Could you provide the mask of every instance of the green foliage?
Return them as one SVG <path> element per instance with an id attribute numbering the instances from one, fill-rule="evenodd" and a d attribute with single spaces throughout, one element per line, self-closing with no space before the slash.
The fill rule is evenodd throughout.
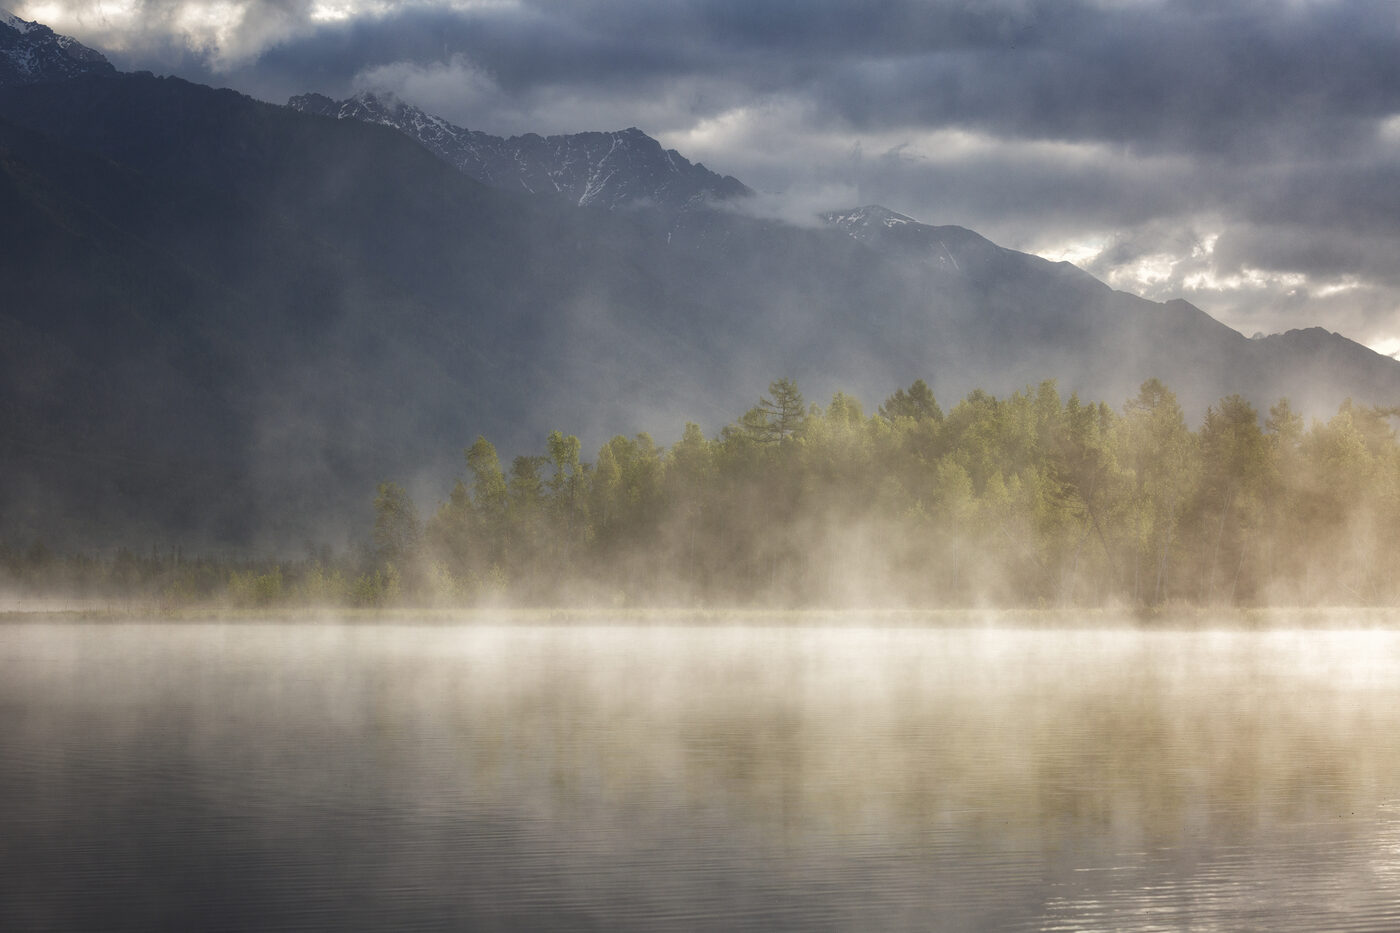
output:
<path id="1" fill-rule="evenodd" d="M 770 397 L 761 397 L 758 405 L 744 415 L 740 423 L 743 430 L 751 439 L 764 444 L 777 444 L 793 439 L 806 417 L 804 400 L 794 381 L 788 377 L 771 382 L 768 390 Z"/>
<path id="2" fill-rule="evenodd" d="M 1178 529 L 1199 479 L 1200 466 L 1198 440 L 1190 433 L 1175 395 L 1155 378 L 1144 383 L 1138 395 L 1126 404 L 1115 442 L 1131 482 L 1124 508 L 1128 527 L 1133 601 L 1156 605 L 1165 601 L 1171 583 L 1174 552 L 1179 549 Z"/>
<path id="3" fill-rule="evenodd" d="M 304 604 L 324 606 L 340 605 L 347 601 L 350 590 L 340 569 L 329 569 L 318 562 L 307 569 L 296 588 L 297 599 Z"/>
<path id="4" fill-rule="evenodd" d="M 1052 381 L 1000 398 L 975 390 L 944 415 L 922 381 L 892 394 L 873 416 L 848 394 L 808 408 L 792 380 L 777 380 L 756 406 L 711 437 L 690 423 L 671 447 L 662 449 L 648 434 L 612 437 L 585 463 L 578 438 L 554 430 L 541 453 L 516 455 L 506 473 L 492 444 L 480 437 L 466 452 L 467 472 L 423 526 L 406 490 L 392 482 L 376 488 L 371 546 L 353 560 L 233 566 L 122 551 L 104 562 L 54 553 L 39 543 L 0 548 L 0 581 L 21 591 L 63 581 L 72 591 L 153 593 L 167 606 L 222 599 L 253 608 L 288 601 L 319 605 L 603 602 L 608 603 L 887 605 L 1160 605 L 1170 603 L 1395 603 L 1400 597 L 1393 555 L 1400 552 L 1400 446 L 1391 423 L 1398 411 L 1345 403 L 1333 418 L 1308 425 L 1281 399 L 1264 418 L 1237 395 L 1213 405 L 1193 433 L 1173 392 L 1151 379 L 1120 410 L 1062 395 Z"/>
<path id="5" fill-rule="evenodd" d="M 907 389 L 899 389 L 880 406 L 879 412 L 882 417 L 891 420 L 902 417 L 920 421 L 942 422 L 943 414 L 931 390 L 923 380 L 919 378 Z"/>
<path id="6" fill-rule="evenodd" d="M 404 489 L 397 484 L 392 482 L 379 484 L 374 503 L 375 519 L 373 533 L 374 544 L 380 559 L 387 563 L 406 563 L 416 558 L 421 536 L 421 527 L 416 507 Z"/>
<path id="7" fill-rule="evenodd" d="M 507 499 L 507 487 L 496 450 L 484 437 L 479 436 L 465 454 L 468 467 L 473 476 L 472 496 L 474 505 L 485 515 L 498 516 L 505 511 Z"/>
<path id="8" fill-rule="evenodd" d="M 462 480 L 457 480 L 446 502 L 441 505 L 428 522 L 425 532 L 425 539 L 430 554 L 450 565 L 464 565 L 470 560 L 475 546 L 474 538 L 477 518 L 470 494 Z"/>
<path id="9" fill-rule="evenodd" d="M 401 578 L 397 569 L 391 564 L 383 568 L 364 573 L 357 577 L 351 587 L 350 595 L 352 604 L 356 606 L 370 608 L 390 605 L 398 601 L 401 595 Z"/>
<path id="10" fill-rule="evenodd" d="M 230 573 L 227 591 L 230 601 L 236 606 L 257 608 L 269 606 L 278 601 L 283 596 L 283 580 L 280 566 L 260 574 L 254 571 L 242 572 L 234 571 Z"/>

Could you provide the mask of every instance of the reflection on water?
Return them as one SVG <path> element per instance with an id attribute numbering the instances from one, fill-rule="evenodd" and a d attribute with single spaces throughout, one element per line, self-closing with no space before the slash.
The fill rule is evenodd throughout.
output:
<path id="1" fill-rule="evenodd" d="M 1400 924 L 1400 632 L 1237 632 L 1045 631 L 617 626 L 573 628 L 155 624 L 0 626 L 0 929 L 489 929 L 1390 930 Z"/>

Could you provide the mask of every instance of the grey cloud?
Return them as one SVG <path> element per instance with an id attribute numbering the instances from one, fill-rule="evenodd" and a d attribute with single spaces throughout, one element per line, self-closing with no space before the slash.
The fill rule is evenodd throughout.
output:
<path id="1" fill-rule="evenodd" d="M 1195 218 L 1212 214 L 1227 233 L 1216 246 L 1220 274 L 1247 267 L 1325 276 L 1354 275 L 1400 284 L 1400 165 L 1353 163 L 1261 166 L 1204 162 L 1169 162 L 1111 158 L 1087 161 L 1046 155 L 1024 162 L 1009 145 L 1005 155 L 938 163 L 902 156 L 863 160 L 857 173 L 863 200 L 884 202 L 931 222 L 965 222 L 1009 245 L 1022 246 L 1027 237 L 1042 239 L 1049 230 L 1095 229 L 1119 234 L 1111 248 L 1101 255 L 1093 270 L 1098 274 L 1134 261 L 1146 253 L 1173 252 L 1187 256 L 1205 233 Z"/>
<path id="2" fill-rule="evenodd" d="M 1373 120 L 1400 110 L 1400 42 L 1393 5 L 1367 20 L 1350 5 L 1329 6 L 1306 16 L 1270 5 L 1268 9 L 1197 17 L 1172 16 L 1169 9 L 1134 23 L 1127 12 L 1071 19 L 1072 30 L 1057 22 L 1029 36 L 1027 43 L 949 53 L 937 51 L 896 60 L 869 57 L 844 63 L 823 79 L 816 92 L 854 127 L 951 124 L 981 127 L 1009 137 L 1109 141 L 1145 150 L 1269 157 L 1279 149 L 1327 152 L 1368 139 Z"/>
<path id="3" fill-rule="evenodd" d="M 1267 334 L 1318 326 L 1364 343 L 1394 341 L 1393 316 L 1396 310 L 1395 293 L 1391 290 L 1362 284 L 1356 288 L 1334 294 L 1314 294 L 1305 289 L 1281 288 L 1263 288 L 1246 291 L 1186 289 L 1179 293 L 1181 297 L 1203 308 L 1213 308 L 1212 313 L 1247 336 L 1262 332 Z"/>
<path id="4" fill-rule="evenodd" d="M 529 0 L 517 5 L 458 10 L 443 6 L 410 6 L 388 16 L 310 28 L 306 0 L 259 0 L 244 19 L 303 23 L 286 42 L 269 47 L 247 71 L 287 85 L 319 83 L 332 92 L 365 69 L 397 62 L 428 63 L 462 55 L 490 73 L 506 93 L 525 96 L 556 86 L 629 97 L 646 96 L 647 82 L 722 78 L 737 91 L 708 105 L 716 110 L 750 95 L 782 93 L 809 98 L 834 128 L 867 132 L 897 127 L 968 126 L 1011 138 L 1109 141 L 1138 149 L 1273 158 L 1279 151 L 1325 153 L 1369 139 L 1375 119 L 1400 111 L 1400 15 L 1390 2 L 1196 4 L 1170 1 L 1101 7 L 1079 0 L 1047 4 L 911 0 L 767 2 L 707 0 L 662 4 L 600 0 Z M 155 22 L 192 0 L 145 0 Z"/>
<path id="5" fill-rule="evenodd" d="M 402 61 L 429 62 L 466 54 L 514 93 L 565 82 L 646 93 L 639 79 L 724 74 L 753 93 L 784 92 L 813 96 L 829 113 L 855 128 L 944 125 L 978 125 L 1012 137 L 1099 140 L 1216 152 L 1242 145 L 1332 145 L 1364 135 L 1365 122 L 1400 111 L 1400 14 L 1389 0 L 1287 4 L 1263 0 L 1216 4 L 1165 2 L 1100 6 L 1081 0 L 1050 3 L 901 0 L 773 0 L 693 0 L 664 4 L 617 0 L 526 0 L 519 4 L 458 10 L 449 6 L 413 5 L 384 16 L 313 27 L 310 0 L 248 0 L 237 35 L 284 26 L 287 40 L 268 44 L 255 65 L 259 71 L 344 80 L 364 68 Z M 141 0 L 139 18 L 155 34 L 197 0 Z"/>
<path id="6" fill-rule="evenodd" d="M 1386 160 L 1372 163 L 1339 159 L 1333 164 L 1306 163 L 1274 172 L 1268 182 L 1249 192 L 1249 218 L 1258 223 L 1304 224 L 1313 227 L 1335 227 L 1356 232 L 1400 232 L 1400 152 Z"/>
<path id="7" fill-rule="evenodd" d="M 1280 272 L 1294 272 L 1321 280 L 1350 276 L 1400 289 L 1400 271 L 1395 260 L 1400 254 L 1400 231 L 1378 236 L 1359 233 L 1342 227 L 1316 227 L 1297 225 L 1267 225 L 1237 224 L 1224 232 L 1214 246 L 1215 270 L 1223 276 L 1249 268 Z"/>
<path id="8" fill-rule="evenodd" d="M 1042 151 L 1030 157 L 1011 144 L 973 157 L 935 160 L 903 152 L 867 157 L 845 167 L 858 182 L 863 200 L 889 204 L 930 223 L 984 224 L 983 232 L 996 231 L 1006 245 L 1019 245 L 1022 238 L 1011 235 L 1007 227 L 1030 225 L 1038 237 L 1055 226 L 1112 228 L 1137 225 L 1164 216 L 1174 217 L 1213 205 L 1218 187 L 1214 173 L 1197 174 L 1185 161 L 1168 164 L 1121 159 L 1108 154 L 1087 159 L 1072 153 L 1060 156 Z"/>
<path id="9" fill-rule="evenodd" d="M 1207 236 L 1198 231 L 1188 218 L 1175 217 L 1170 219 L 1156 218 L 1139 226 L 1116 231 L 1108 240 L 1103 249 L 1085 268 L 1092 273 L 1105 278 L 1116 269 L 1137 263 L 1149 257 L 1164 254 L 1183 258 L 1179 262 L 1191 266 L 1191 271 L 1204 271 L 1208 260 L 1193 259 L 1205 253 L 1207 246 Z M 1188 271 L 1182 268 L 1181 275 Z"/>

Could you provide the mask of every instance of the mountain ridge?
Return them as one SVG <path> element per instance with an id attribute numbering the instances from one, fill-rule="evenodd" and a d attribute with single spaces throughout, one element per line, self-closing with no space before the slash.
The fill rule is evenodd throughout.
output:
<path id="1" fill-rule="evenodd" d="M 0 7 L 0 86 L 66 79 L 87 74 L 115 74 L 116 70 L 103 55 L 70 37 L 58 34 L 43 24 L 23 20 Z"/>
<path id="2" fill-rule="evenodd" d="M 288 101 L 289 108 L 314 115 L 380 124 L 399 130 L 472 178 L 499 189 L 557 195 L 577 205 L 613 209 L 650 203 L 674 210 L 747 197 L 753 192 L 732 176 L 720 176 L 668 149 L 635 127 L 619 131 L 543 136 L 532 133 L 506 138 L 460 127 L 388 95 L 363 92 L 340 102 L 315 93 L 295 96 Z"/>

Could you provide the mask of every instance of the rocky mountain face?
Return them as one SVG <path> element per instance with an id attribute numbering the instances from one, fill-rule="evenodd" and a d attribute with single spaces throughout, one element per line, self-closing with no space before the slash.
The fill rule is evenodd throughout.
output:
<path id="1" fill-rule="evenodd" d="M 712 173 L 701 164 L 693 164 L 674 150 L 664 150 L 659 143 L 635 127 L 615 132 L 593 132 L 543 137 L 533 134 L 504 138 L 463 128 L 390 97 L 365 93 L 339 102 L 315 93 L 291 98 L 288 106 L 305 113 L 384 125 L 404 133 L 473 179 L 498 189 L 555 195 L 579 206 L 594 206 L 611 210 L 626 206 L 653 206 L 677 210 L 746 197 L 753 192 L 736 179 Z"/>
<path id="2" fill-rule="evenodd" d="M 112 74 L 116 71 L 103 55 L 83 45 L 70 37 L 56 34 L 48 26 L 23 20 L 0 8 L 0 86 L 60 80 L 88 74 Z"/>

